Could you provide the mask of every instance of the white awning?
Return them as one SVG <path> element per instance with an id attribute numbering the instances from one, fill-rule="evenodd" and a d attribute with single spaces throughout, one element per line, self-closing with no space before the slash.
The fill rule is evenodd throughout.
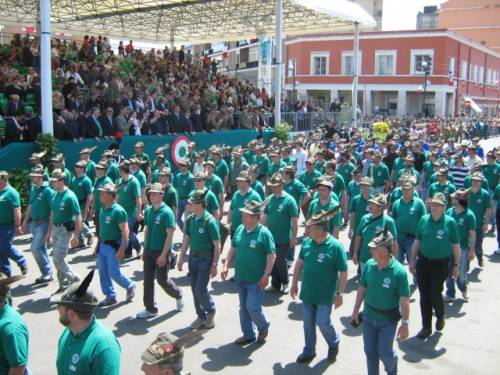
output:
<path id="1" fill-rule="evenodd" d="M 478 105 L 472 98 L 464 96 L 464 104 L 465 106 L 469 106 L 477 113 L 482 113 L 482 110 Z"/>

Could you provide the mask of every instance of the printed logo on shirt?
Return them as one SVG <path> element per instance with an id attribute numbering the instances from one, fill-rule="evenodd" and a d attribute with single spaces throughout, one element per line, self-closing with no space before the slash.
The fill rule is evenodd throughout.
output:
<path id="1" fill-rule="evenodd" d="M 387 277 L 383 279 L 383 287 L 385 288 L 389 288 L 391 283 L 391 279 L 388 277 Z"/>
<path id="2" fill-rule="evenodd" d="M 277 211 L 280 212 L 282 212 L 284 207 L 283 208 L 283 204 L 280 204 L 278 207 Z"/>
<path id="3" fill-rule="evenodd" d="M 477 202 L 479 205 L 482 201 L 483 200 L 479 198 L 478 200 L 477 198 Z"/>
<path id="4" fill-rule="evenodd" d="M 78 363 L 80 358 L 78 354 L 74 354 L 72 357 L 72 362 L 73 364 L 77 364 Z"/>
<path id="5" fill-rule="evenodd" d="M 111 216 L 106 216 L 105 221 L 106 224 L 110 224 L 111 220 Z"/>
<path id="6" fill-rule="evenodd" d="M 250 243 L 250 248 L 255 248 L 256 246 L 256 240 L 251 240 Z"/>
<path id="7" fill-rule="evenodd" d="M 155 223 L 158 224 L 159 224 L 161 220 L 161 216 L 157 216 L 155 219 Z"/>
<path id="8" fill-rule="evenodd" d="M 199 233 L 202 234 L 204 233 L 204 228 L 199 228 Z"/>
<path id="9" fill-rule="evenodd" d="M 464 218 L 459 218 L 458 224 L 462 226 L 463 224 L 464 226 Z"/>
<path id="10" fill-rule="evenodd" d="M 439 239 L 443 239 L 444 231 L 445 230 L 438 230 L 437 233 L 436 238 Z"/>
<path id="11" fill-rule="evenodd" d="M 411 207 L 409 211 L 410 215 L 413 215 L 415 212 L 415 208 L 413 207 Z"/>
<path id="12" fill-rule="evenodd" d="M 321 254 L 318 254 L 317 262 L 322 263 L 324 262 L 325 254 L 323 253 L 319 253 Z"/>

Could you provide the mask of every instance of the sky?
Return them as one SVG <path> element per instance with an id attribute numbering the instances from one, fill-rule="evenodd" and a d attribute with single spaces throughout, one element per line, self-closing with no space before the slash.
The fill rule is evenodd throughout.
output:
<path id="1" fill-rule="evenodd" d="M 395 30 L 416 29 L 416 16 L 419 11 L 423 11 L 423 7 L 429 5 L 439 5 L 447 0 L 384 0 L 383 15 L 382 26 L 384 30 Z"/>

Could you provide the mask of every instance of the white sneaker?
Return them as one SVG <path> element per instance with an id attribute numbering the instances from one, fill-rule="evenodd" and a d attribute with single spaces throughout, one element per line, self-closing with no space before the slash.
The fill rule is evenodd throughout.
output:
<path id="1" fill-rule="evenodd" d="M 185 306 L 185 301 L 182 295 L 180 298 L 176 299 L 176 303 L 177 311 L 182 312 Z"/>
<path id="2" fill-rule="evenodd" d="M 158 315 L 158 312 L 151 312 L 147 310 L 144 310 L 136 315 L 136 318 L 141 319 L 148 319 L 154 317 Z"/>
<path id="3" fill-rule="evenodd" d="M 281 293 L 284 294 L 288 294 L 289 290 L 288 284 L 283 284 L 281 288 Z"/>
<path id="4" fill-rule="evenodd" d="M 500 248 L 496 250 L 495 249 L 494 254 L 499 255 L 500 255 Z"/>
<path id="5" fill-rule="evenodd" d="M 446 294 L 443 297 L 443 301 L 446 302 L 451 302 L 455 301 L 455 297 L 452 297 Z"/>

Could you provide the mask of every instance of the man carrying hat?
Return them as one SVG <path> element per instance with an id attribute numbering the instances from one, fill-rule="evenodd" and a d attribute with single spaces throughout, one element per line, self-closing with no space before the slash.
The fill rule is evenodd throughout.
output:
<path id="1" fill-rule="evenodd" d="M 44 180 L 44 174 L 45 172 L 43 166 L 32 170 L 30 174 L 31 184 L 29 203 L 27 207 L 23 224 L 23 232 L 27 233 L 29 231 L 33 236 L 30 246 L 30 250 L 33 255 L 42 275 L 35 280 L 35 284 L 41 284 L 49 282 L 53 280 L 51 263 L 48 255 L 46 243 L 47 234 L 51 232 L 53 228 L 49 228 L 50 208 L 52 199 L 55 193 Z"/>
<path id="2" fill-rule="evenodd" d="M 13 247 L 13 242 L 15 235 L 22 235 L 21 208 L 20 194 L 9 184 L 9 174 L 5 171 L 0 171 L 0 272 L 8 276 L 12 274 L 9 259 L 14 260 L 24 275 L 28 270 L 27 262 L 24 256 L 20 251 Z"/>
<path id="3" fill-rule="evenodd" d="M 299 214 L 297 205 L 293 197 L 283 190 L 284 181 L 280 173 L 276 173 L 267 183 L 271 190 L 272 194 L 265 208 L 261 223 L 267 226 L 273 235 L 276 245 L 276 260 L 272 272 L 272 279 L 271 283 L 274 290 L 281 290 L 281 293 L 285 294 L 289 291 L 288 287 L 289 279 L 288 274 L 287 259 L 293 259 L 294 255 L 297 238 L 298 224 L 298 218 Z"/>
<path id="4" fill-rule="evenodd" d="M 128 223 L 128 244 L 124 255 L 127 259 L 132 256 L 132 248 L 134 248 L 139 256 L 141 251 L 141 245 L 136 234 L 133 230 L 137 222 L 141 222 L 143 220 L 142 209 L 142 204 L 143 204 L 140 184 L 136 177 L 131 174 L 129 161 L 125 160 L 120 164 L 119 168 L 121 179 L 117 189 L 117 203 L 125 209 Z"/>
<path id="5" fill-rule="evenodd" d="M 65 328 L 59 339 L 56 364 L 58 375 L 86 374 L 99 375 L 120 375 L 121 353 L 121 347 L 113 332 L 98 321 L 93 313 L 98 304 L 98 300 L 89 288 L 94 273 L 93 269 L 82 282 L 72 284 L 56 303 L 59 315 L 59 321 Z"/>
<path id="6" fill-rule="evenodd" d="M 243 335 L 234 342 L 238 345 L 245 345 L 257 340 L 262 343 L 267 336 L 270 323 L 263 312 L 262 305 L 265 287 L 267 287 L 276 256 L 274 239 L 270 231 L 263 225 L 259 221 L 262 211 L 262 204 L 256 201 L 249 201 L 244 208 L 240 208 L 243 224 L 238 227 L 232 238 L 231 247 L 225 261 L 221 274 L 223 281 L 227 278 L 229 268 L 234 258 L 235 261 L 235 281 L 238 289 L 240 306 L 240 324 Z M 258 335 L 254 334 L 257 327 Z"/>
<path id="7" fill-rule="evenodd" d="M 351 319 L 354 324 L 360 324 L 359 308 L 364 300 L 363 327 L 363 339 L 367 365 L 368 375 L 379 375 L 379 362 L 382 361 L 387 374 L 397 374 L 398 357 L 393 348 L 393 344 L 396 333 L 399 340 L 405 340 L 409 334 L 408 330 L 410 307 L 409 298 L 410 292 L 406 270 L 395 258 L 391 253 L 393 247 L 394 239 L 390 233 L 385 230 L 377 235 L 368 245 L 371 252 L 371 259 L 367 261 L 362 274 Z M 401 323 L 397 329 L 398 321 L 402 318 Z"/>
<path id="8" fill-rule="evenodd" d="M 436 330 L 441 332 L 445 325 L 443 295 L 442 297 L 443 284 L 450 272 L 449 265 L 450 259 L 453 255 L 453 267 L 450 273 L 454 279 L 458 278 L 460 261 L 460 240 L 457 224 L 454 219 L 444 213 L 447 205 L 444 193 L 439 192 L 429 199 L 430 213 L 423 216 L 418 224 L 416 238 L 413 244 L 412 257 L 410 268 L 411 272 L 417 276 L 417 284 L 420 295 L 420 305 L 422 320 L 422 328 L 417 337 L 424 340 L 432 334 L 432 317 L 434 312 L 436 319 Z"/>
<path id="9" fill-rule="evenodd" d="M 184 213 L 188 204 L 188 200 L 190 192 L 195 189 L 194 181 L 193 176 L 189 170 L 190 163 L 189 159 L 185 158 L 178 161 L 179 171 L 178 173 L 174 175 L 173 181 L 173 185 L 177 192 L 179 197 L 178 208 L 176 220 L 178 225 L 182 230 L 184 227 L 184 221 L 183 219 Z"/>
<path id="10" fill-rule="evenodd" d="M 51 202 L 51 211 L 49 225 L 53 230 L 47 234 L 47 243 L 52 236 L 53 250 L 52 254 L 55 268 L 56 267 L 59 286 L 58 292 L 63 291 L 69 284 L 80 280 L 79 276 L 75 274 L 65 258 L 67 254 L 70 241 L 72 246 L 75 247 L 79 244 L 79 238 L 82 221 L 80 206 L 77 198 L 73 191 L 66 187 L 65 183 L 66 175 L 61 169 L 55 169 L 50 178 L 51 185 L 56 193 Z"/>
<path id="11" fill-rule="evenodd" d="M 170 296 L 176 299 L 177 310 L 182 311 L 185 304 L 181 290 L 168 276 L 168 271 L 170 266 L 168 254 L 171 250 L 173 237 L 176 227 L 175 218 L 173 212 L 163 201 L 163 196 L 164 192 L 161 183 L 154 183 L 149 190 L 149 196 L 152 204 L 146 209 L 145 214 L 144 251 L 143 257 L 144 281 L 144 297 L 143 299 L 145 310 L 137 314 L 137 318 L 142 319 L 146 319 L 158 315 L 158 310 L 155 305 L 154 296 L 154 282 L 155 278 L 162 289 Z"/>
<path id="12" fill-rule="evenodd" d="M 316 325 L 328 344 L 328 360 L 334 362 L 338 354 L 340 339 L 331 322 L 332 303 L 337 309 L 343 304 L 343 295 L 347 281 L 347 264 L 346 255 L 343 245 L 336 239 L 328 233 L 329 218 L 336 214 L 335 210 L 314 214 L 306 223 L 308 236 L 304 240 L 300 249 L 299 258 L 295 264 L 292 285 L 290 292 L 291 297 L 295 299 L 298 294 L 298 282 L 301 277 L 302 281 L 299 298 L 303 301 L 303 320 L 305 339 L 305 345 L 302 353 L 297 358 L 297 363 L 309 363 L 316 355 Z"/>
<path id="13" fill-rule="evenodd" d="M 8 277 L 0 272 L 0 370 L 1 374 L 12 375 L 16 374 L 23 375 L 32 373 L 27 369 L 28 359 L 28 351 L 29 335 L 28 328 L 21 315 L 11 306 L 10 299 L 10 285 L 11 285 L 24 277 L 18 276 Z"/>
<path id="14" fill-rule="evenodd" d="M 79 240 L 79 247 L 85 247 L 84 238 L 85 236 L 87 240 L 87 246 L 91 246 L 93 242 L 93 238 L 89 228 L 86 222 L 88 216 L 90 212 L 93 191 L 92 180 L 85 174 L 86 162 L 82 161 L 78 161 L 75 165 L 74 170 L 75 174 L 71 181 L 69 188 L 74 192 L 78 200 L 82 217 L 82 225 Z"/>
<path id="15" fill-rule="evenodd" d="M 215 218 L 206 211 L 206 191 L 199 191 L 195 192 L 189 199 L 190 209 L 191 213 L 186 220 L 183 232 L 184 236 L 177 266 L 179 271 L 183 271 L 182 270 L 186 253 L 189 247 L 190 251 L 188 262 L 189 274 L 197 318 L 190 327 L 196 329 L 204 327 L 210 329 L 215 326 L 215 322 L 216 306 L 208 291 L 208 286 L 210 279 L 216 276 L 220 253 L 220 237 L 219 224 Z"/>
<path id="16" fill-rule="evenodd" d="M 369 201 L 369 209 L 370 213 L 363 216 L 358 226 L 355 231 L 354 247 L 352 261 L 356 264 L 360 263 L 361 272 L 363 272 L 366 263 L 371 257 L 370 251 L 368 245 L 378 232 L 385 229 L 389 230 L 394 237 L 396 237 L 396 229 L 394 221 L 392 218 L 384 213 L 385 208 L 387 203 L 384 195 L 380 193 L 376 193 Z M 392 247 L 392 252 L 395 257 L 398 253 L 398 247 L 396 241 L 394 241 Z"/>
<path id="17" fill-rule="evenodd" d="M 100 198 L 102 205 L 99 215 L 99 239 L 98 258 L 97 263 L 99 272 L 101 289 L 106 298 L 99 305 L 103 307 L 109 306 L 117 303 L 116 294 L 113 284 L 114 281 L 127 291 L 127 301 L 131 301 L 134 298 L 136 285 L 133 281 L 123 274 L 120 268 L 120 260 L 124 258 L 125 252 L 130 230 L 127 223 L 127 212 L 120 204 L 116 203 L 117 190 L 115 185 L 111 183 L 101 186 L 99 189 Z"/>

